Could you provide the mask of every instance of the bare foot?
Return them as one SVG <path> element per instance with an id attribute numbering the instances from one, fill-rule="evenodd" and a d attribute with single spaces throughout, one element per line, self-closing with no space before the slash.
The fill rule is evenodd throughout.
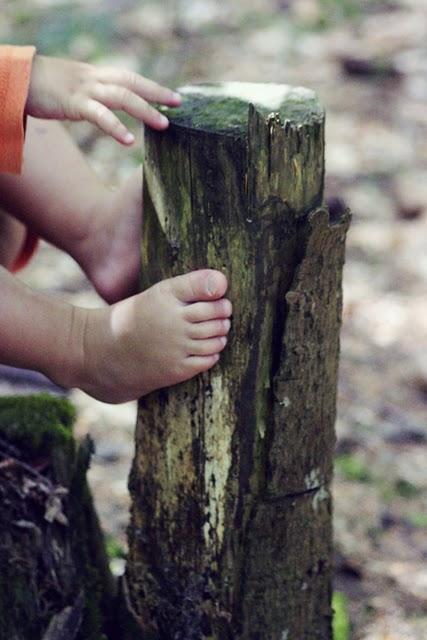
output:
<path id="1" fill-rule="evenodd" d="M 83 379 L 76 385 L 95 397 L 109 403 L 122 402 L 142 396 L 156 389 L 177 384 L 211 368 L 219 360 L 219 354 L 226 345 L 232 311 L 231 302 L 223 297 L 227 288 L 227 279 L 220 272 L 207 269 L 193 272 L 160 282 L 142 293 L 122 301 L 108 308 L 87 311 L 84 329 L 81 333 L 84 352 L 81 373 Z"/>
<path id="2" fill-rule="evenodd" d="M 108 191 L 102 202 L 98 202 L 94 211 L 93 222 L 90 226 L 88 234 L 77 249 L 75 257 L 86 273 L 99 294 L 110 304 L 131 296 L 137 292 L 140 263 L 140 251 L 142 204 L 142 169 L 140 166 L 118 191 Z"/>

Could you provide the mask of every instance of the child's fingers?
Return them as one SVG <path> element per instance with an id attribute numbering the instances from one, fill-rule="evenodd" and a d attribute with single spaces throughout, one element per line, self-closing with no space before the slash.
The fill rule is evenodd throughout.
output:
<path id="1" fill-rule="evenodd" d="M 168 126 L 168 122 L 167 118 L 156 110 L 143 99 L 125 87 L 120 87 L 113 85 L 98 84 L 91 92 L 91 97 L 102 104 L 111 109 L 122 110 L 137 119 L 156 129 L 163 130 Z"/>
<path id="2" fill-rule="evenodd" d="M 134 136 L 122 123 L 117 116 L 113 113 L 106 106 L 95 100 L 88 100 L 80 110 L 80 115 L 81 119 L 86 120 L 99 127 L 102 131 L 116 139 L 120 143 L 128 145 L 134 143 Z"/>
<path id="3" fill-rule="evenodd" d="M 169 106 L 179 106 L 181 103 L 181 97 L 173 91 L 161 85 L 134 72 L 124 71 L 115 68 L 101 69 L 98 79 L 106 84 L 113 84 L 124 87 L 143 98 L 151 102 L 155 102 Z"/>

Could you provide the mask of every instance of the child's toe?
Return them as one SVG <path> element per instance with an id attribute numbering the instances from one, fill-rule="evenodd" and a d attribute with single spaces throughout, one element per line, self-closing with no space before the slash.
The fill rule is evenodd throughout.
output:
<path id="1" fill-rule="evenodd" d="M 185 320 L 196 323 L 217 319 L 225 319 L 230 317 L 232 313 L 232 306 L 229 300 L 223 298 L 223 299 L 211 302 L 199 302 L 187 305 L 184 309 L 183 312 Z"/>
<path id="2" fill-rule="evenodd" d="M 189 334 L 192 339 L 205 339 L 220 336 L 224 336 L 230 331 L 230 319 L 219 319 L 197 323 L 192 323 L 189 327 Z"/>
<path id="3" fill-rule="evenodd" d="M 223 350 L 227 342 L 227 338 L 224 336 L 202 340 L 193 340 L 190 348 L 191 352 L 191 355 L 195 355 L 206 356 L 218 353 Z"/>
<path id="4" fill-rule="evenodd" d="M 227 288 L 227 282 L 226 278 L 221 272 L 209 269 L 205 269 L 178 276 L 168 281 L 173 295 L 184 303 L 189 303 L 199 301 L 217 300 L 223 297 Z"/>
<path id="5" fill-rule="evenodd" d="M 213 367 L 218 361 L 220 357 L 218 353 L 213 355 L 201 356 L 196 355 L 188 357 L 186 361 L 186 365 L 188 376 L 193 376 L 206 371 Z"/>

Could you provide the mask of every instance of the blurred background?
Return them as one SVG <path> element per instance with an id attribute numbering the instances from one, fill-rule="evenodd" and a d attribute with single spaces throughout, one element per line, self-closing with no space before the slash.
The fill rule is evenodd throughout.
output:
<path id="1" fill-rule="evenodd" d="M 130 68 L 173 88 L 188 82 L 228 80 L 273 82 L 308 86 L 317 92 L 327 112 L 327 198 L 331 207 L 350 206 L 354 220 L 348 236 L 344 286 L 344 310 L 338 406 L 335 494 L 336 587 L 340 640 L 419 640 L 427 637 L 427 473 L 426 469 L 427 411 L 427 0 L 169 0 L 160 1 L 118 0 L 67 2 L 59 0 L 0 0 L 0 43 L 35 44 L 41 53 Z M 70 394 L 79 411 L 76 433 L 80 436 L 90 433 L 97 445 L 89 478 L 107 538 L 114 571 L 123 571 L 128 513 L 127 476 L 133 453 L 133 435 L 136 405 L 106 406 L 77 391 Z M 74 262 L 45 243 L 20 277 L 33 286 L 81 305 L 94 306 L 102 304 Z M 96 171 L 108 182 L 116 185 L 142 160 L 140 127 L 133 121 L 128 122 L 138 139 L 132 150 L 124 149 L 86 123 L 69 126 Z M 0 394 L 47 389 L 48 383 L 35 374 L 0 368 Z M 347 632 L 347 616 L 351 622 L 351 635 Z"/>

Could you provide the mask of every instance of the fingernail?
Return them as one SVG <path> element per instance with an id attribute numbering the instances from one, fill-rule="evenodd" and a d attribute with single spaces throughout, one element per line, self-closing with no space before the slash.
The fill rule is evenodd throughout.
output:
<path id="1" fill-rule="evenodd" d="M 159 121 L 161 125 L 166 126 L 169 124 L 169 121 L 167 117 L 161 114 L 160 115 Z"/>
<path id="2" fill-rule="evenodd" d="M 214 295 L 216 293 L 217 289 L 216 278 L 212 275 L 210 275 L 207 280 L 207 290 L 210 295 Z"/>
<path id="3" fill-rule="evenodd" d="M 135 136 L 130 132 L 128 132 L 124 135 L 123 140 L 126 144 L 128 144 L 133 143 L 135 139 Z"/>
<path id="4" fill-rule="evenodd" d="M 175 92 L 173 92 L 173 99 L 178 102 L 181 102 L 182 99 L 180 94 Z"/>

